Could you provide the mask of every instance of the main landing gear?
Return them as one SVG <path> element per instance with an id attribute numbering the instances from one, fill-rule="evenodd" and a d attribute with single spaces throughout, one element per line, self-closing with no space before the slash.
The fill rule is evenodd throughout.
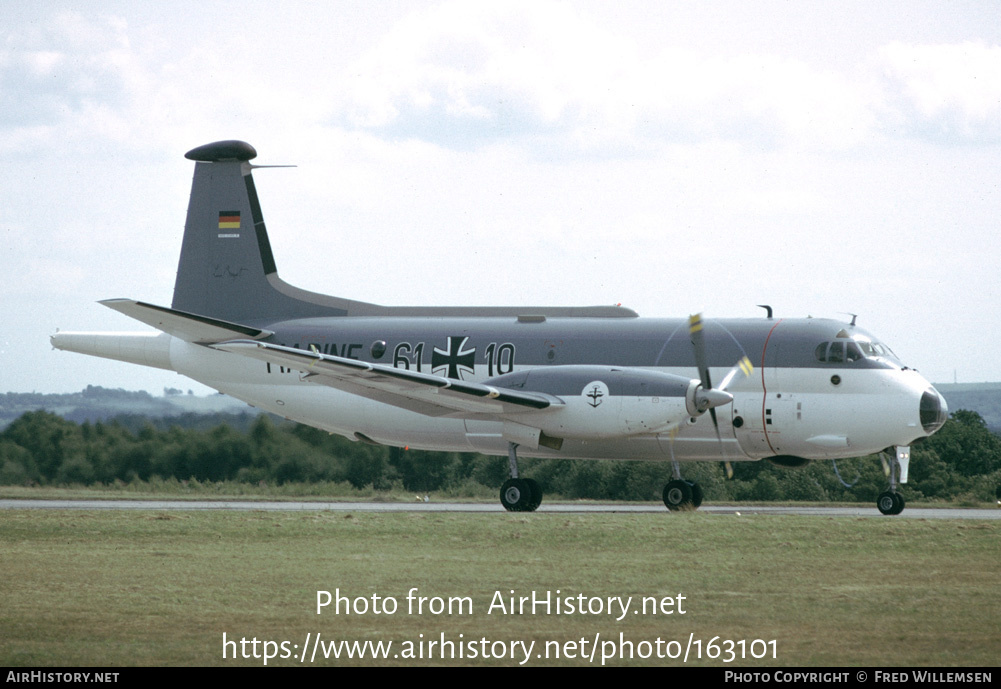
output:
<path id="1" fill-rule="evenodd" d="M 697 509 L 703 502 L 703 491 L 698 483 L 680 479 L 676 479 L 667 483 L 663 492 L 663 500 L 668 509 L 673 511 Z"/>
<path id="2" fill-rule="evenodd" d="M 500 492 L 500 500 L 506 510 L 514 512 L 528 512 L 535 511 L 542 502 L 543 495 L 540 485 L 534 479 L 526 478 L 519 478 L 518 472 L 516 450 L 518 445 L 514 443 L 508 443 L 508 451 L 511 477 L 502 486 Z"/>
<path id="3" fill-rule="evenodd" d="M 907 481 L 907 468 L 909 460 L 909 447 L 897 446 L 893 457 L 888 457 L 887 452 L 881 452 L 880 457 L 889 476 L 890 482 L 889 490 L 880 493 L 877 499 L 877 507 L 883 515 L 897 515 L 901 513 L 906 505 L 904 499 L 897 491 L 898 479 L 901 484 Z"/>
<path id="4" fill-rule="evenodd" d="M 905 504 L 904 498 L 898 493 L 890 490 L 880 493 L 877 499 L 877 506 L 880 512 L 885 515 L 895 515 L 899 514 L 903 511 Z"/>
<path id="5" fill-rule="evenodd" d="M 672 463 L 674 479 L 667 483 L 663 491 L 663 502 L 668 509 L 672 511 L 697 509 L 703 502 L 703 491 L 698 483 L 682 479 L 680 473 L 680 467 L 677 461 L 672 459 Z"/>

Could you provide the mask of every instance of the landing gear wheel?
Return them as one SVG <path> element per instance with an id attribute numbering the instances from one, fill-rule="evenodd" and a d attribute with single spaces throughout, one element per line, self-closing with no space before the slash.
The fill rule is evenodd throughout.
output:
<path id="1" fill-rule="evenodd" d="M 501 503 L 507 511 L 517 512 L 534 511 L 541 502 L 541 491 L 538 492 L 538 502 L 536 499 L 531 480 L 527 479 L 509 479 L 503 485 L 500 492 Z"/>
<path id="2" fill-rule="evenodd" d="M 880 512 L 885 515 L 895 515 L 899 514 L 903 511 L 905 504 L 903 497 L 898 493 L 891 491 L 885 491 L 878 496 L 877 502 L 877 506 Z"/>
<path id="3" fill-rule="evenodd" d="M 673 511 L 694 509 L 695 505 L 693 501 L 693 488 L 687 481 L 676 479 L 667 483 L 663 492 L 663 499 L 664 503 L 669 510 Z"/>
<path id="4" fill-rule="evenodd" d="M 536 480 L 529 478 L 523 480 L 528 483 L 532 494 L 532 499 L 528 511 L 535 511 L 541 504 L 543 497 L 543 492 L 540 486 Z"/>
<path id="5" fill-rule="evenodd" d="M 692 503 L 694 508 L 697 509 L 702 505 L 704 494 L 702 488 L 698 483 L 689 481 L 692 491 Z"/>

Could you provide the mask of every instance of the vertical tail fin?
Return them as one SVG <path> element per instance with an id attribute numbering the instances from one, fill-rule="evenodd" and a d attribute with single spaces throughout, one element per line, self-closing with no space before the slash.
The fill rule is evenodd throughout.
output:
<path id="1" fill-rule="evenodd" d="M 230 140 L 207 144 L 187 152 L 186 157 L 196 163 L 172 305 L 175 310 L 226 322 L 261 328 L 277 321 L 303 318 L 337 316 L 475 317 L 517 317 L 527 314 L 543 314 L 552 317 L 637 317 L 634 311 L 616 306 L 574 307 L 390 307 L 310 292 L 290 285 L 279 278 L 253 180 L 251 160 L 257 156 L 256 150 L 246 142 Z"/>
<path id="2" fill-rule="evenodd" d="M 338 299 L 302 291 L 279 280 L 253 179 L 251 161 L 257 154 L 253 147 L 243 141 L 222 141 L 198 147 L 188 152 L 185 157 L 196 162 L 173 298 L 172 308 L 194 314 L 239 323 L 255 323 L 304 317 L 346 315 L 346 304 L 340 304 Z"/>

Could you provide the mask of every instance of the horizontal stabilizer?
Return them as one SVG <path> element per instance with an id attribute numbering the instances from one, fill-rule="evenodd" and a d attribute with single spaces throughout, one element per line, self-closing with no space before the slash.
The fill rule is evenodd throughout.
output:
<path id="1" fill-rule="evenodd" d="M 271 331 L 254 328 L 238 324 L 188 313 L 173 309 L 128 299 L 101 300 L 101 304 L 178 338 L 188 342 L 205 344 L 240 338 L 260 339 L 273 335 Z"/>
<path id="2" fill-rule="evenodd" d="M 560 399 L 547 394 L 519 391 L 459 380 L 314 352 L 310 352 L 273 344 L 241 340 L 210 345 L 215 349 L 245 356 L 303 372 L 308 380 L 429 416 L 448 416 L 460 418 L 470 418 L 545 409 L 563 403 Z"/>

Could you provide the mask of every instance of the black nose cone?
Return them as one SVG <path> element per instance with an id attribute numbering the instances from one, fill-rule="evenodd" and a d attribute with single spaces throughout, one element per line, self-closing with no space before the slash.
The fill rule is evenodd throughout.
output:
<path id="1" fill-rule="evenodd" d="M 931 435 L 941 428 L 944 424 L 948 417 L 948 410 L 947 403 L 938 391 L 933 388 L 929 388 L 922 395 L 919 408 L 921 424 L 927 434 Z"/>

